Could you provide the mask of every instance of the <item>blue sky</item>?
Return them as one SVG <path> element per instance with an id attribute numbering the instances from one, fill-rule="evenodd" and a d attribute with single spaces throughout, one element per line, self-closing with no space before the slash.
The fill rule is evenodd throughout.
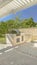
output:
<path id="1" fill-rule="evenodd" d="M 5 21 L 11 19 L 16 19 L 14 18 L 18 16 L 20 19 L 24 19 L 32 17 L 36 23 L 37 21 L 37 5 L 35 5 L 31 7 L 20 11 L 15 14 L 10 14 L 5 17 L 1 18 L 0 17 L 0 21 Z"/>

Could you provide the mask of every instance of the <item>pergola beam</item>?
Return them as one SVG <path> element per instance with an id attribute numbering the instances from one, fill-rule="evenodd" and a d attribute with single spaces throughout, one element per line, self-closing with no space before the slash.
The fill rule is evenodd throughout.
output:
<path id="1" fill-rule="evenodd" d="M 36 4 L 37 4 L 37 0 L 12 0 L 12 1 L 8 3 L 4 6 L 1 8 L 0 6 L 0 17 L 2 17 L 8 15 L 10 13 L 16 13 L 16 12 L 21 10 L 24 9 L 25 9 Z"/>

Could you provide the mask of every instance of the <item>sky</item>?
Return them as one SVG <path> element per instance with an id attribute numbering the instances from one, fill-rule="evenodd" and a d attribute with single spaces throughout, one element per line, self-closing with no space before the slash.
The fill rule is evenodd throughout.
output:
<path id="1" fill-rule="evenodd" d="M 31 7 L 20 11 L 15 14 L 10 14 L 2 18 L 0 18 L 0 21 L 5 21 L 11 19 L 16 19 L 14 18 L 18 17 L 21 19 L 25 19 L 33 17 L 31 18 L 33 18 L 36 23 L 37 21 L 37 5 L 35 5 Z"/>

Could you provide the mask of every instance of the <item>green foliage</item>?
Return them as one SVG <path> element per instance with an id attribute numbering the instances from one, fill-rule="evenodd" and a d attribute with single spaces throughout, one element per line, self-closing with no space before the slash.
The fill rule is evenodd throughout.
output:
<path id="1" fill-rule="evenodd" d="M 21 24 L 22 25 L 22 29 L 23 28 L 35 27 L 36 25 L 32 18 L 24 20 L 23 20 Z"/>
<path id="2" fill-rule="evenodd" d="M 0 22 L 0 37 L 2 33 L 3 34 L 10 32 L 9 31 L 9 30 L 13 29 L 17 28 L 15 29 L 22 28 L 28 28 L 33 27 L 37 27 L 37 22 L 36 24 L 33 20 L 33 18 L 32 18 L 21 20 L 18 18 L 14 19 L 16 20 L 9 20 L 5 22 Z"/>

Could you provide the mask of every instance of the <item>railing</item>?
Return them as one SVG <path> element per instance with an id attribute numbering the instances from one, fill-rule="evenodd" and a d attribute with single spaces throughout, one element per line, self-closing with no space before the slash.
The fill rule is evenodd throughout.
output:
<path id="1" fill-rule="evenodd" d="M 7 36 L 8 38 L 12 45 L 13 40 L 12 42 L 12 38 L 11 35 L 7 34 Z"/>

